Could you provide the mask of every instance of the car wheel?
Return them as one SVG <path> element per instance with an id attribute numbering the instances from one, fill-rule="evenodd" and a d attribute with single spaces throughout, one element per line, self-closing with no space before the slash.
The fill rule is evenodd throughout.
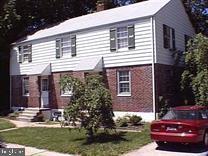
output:
<path id="1" fill-rule="evenodd" d="M 208 131 L 206 131 L 204 135 L 203 145 L 207 148 L 208 146 Z"/>
<path id="2" fill-rule="evenodd" d="M 156 143 L 158 146 L 159 147 L 164 146 L 166 144 L 164 142 L 160 141 L 156 141 Z"/>

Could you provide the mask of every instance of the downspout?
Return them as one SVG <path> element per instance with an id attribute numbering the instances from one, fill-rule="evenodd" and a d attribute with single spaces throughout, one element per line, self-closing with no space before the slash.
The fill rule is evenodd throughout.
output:
<path id="1" fill-rule="evenodd" d="M 9 83 L 10 87 L 10 91 L 9 100 L 10 106 L 9 104 L 9 109 L 11 112 L 12 102 L 12 80 L 11 75 L 9 75 L 9 79 L 10 85 Z"/>
<path id="2" fill-rule="evenodd" d="M 153 100 L 153 107 L 154 119 L 157 119 L 156 110 L 156 96 L 155 81 L 155 61 L 156 57 L 155 59 L 156 55 L 155 53 L 156 51 L 156 42 L 155 35 L 156 37 L 155 30 L 155 20 L 154 16 L 151 17 L 152 33 L 152 51 L 153 49 L 152 54 L 152 84 Z"/>

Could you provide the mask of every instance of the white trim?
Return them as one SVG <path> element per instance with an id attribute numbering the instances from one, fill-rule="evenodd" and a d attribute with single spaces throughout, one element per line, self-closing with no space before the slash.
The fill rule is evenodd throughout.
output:
<path id="1" fill-rule="evenodd" d="M 131 94 L 117 94 L 118 97 L 131 97 Z"/>
<path id="2" fill-rule="evenodd" d="M 152 49 L 153 47 L 152 56 L 152 90 L 153 98 L 152 96 L 153 100 L 153 107 L 154 119 L 156 119 L 156 96 L 155 81 L 155 63 L 156 57 L 155 59 L 156 55 L 156 38 L 155 25 L 156 27 L 155 23 L 155 19 L 153 16 L 151 19 L 152 29 L 152 33 L 153 37 L 152 38 Z"/>
<path id="3" fill-rule="evenodd" d="M 9 108 L 11 111 L 12 105 L 12 76 L 10 74 L 10 95 L 9 100 L 10 100 L 9 105 L 10 107 Z"/>
<path id="4" fill-rule="evenodd" d="M 117 96 L 131 96 L 131 71 L 129 70 L 118 70 L 117 73 Z M 119 86 L 120 83 L 119 78 L 119 72 L 123 72 L 121 71 L 128 71 L 129 75 L 129 92 L 123 93 L 118 92 L 120 91 Z"/>

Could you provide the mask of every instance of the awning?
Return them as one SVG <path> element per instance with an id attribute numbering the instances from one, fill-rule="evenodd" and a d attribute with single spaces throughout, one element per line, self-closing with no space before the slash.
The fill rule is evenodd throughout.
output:
<path id="1" fill-rule="evenodd" d="M 33 67 L 32 68 L 28 75 L 44 75 L 42 76 L 47 75 L 51 75 L 51 65 L 49 64 L 39 64 L 41 65 L 36 65 Z"/>
<path id="2" fill-rule="evenodd" d="M 92 71 L 99 72 L 103 70 L 103 59 L 100 55 L 99 57 L 91 57 L 85 58 L 81 60 L 80 61 L 76 67 L 75 67 L 74 71 Z"/>

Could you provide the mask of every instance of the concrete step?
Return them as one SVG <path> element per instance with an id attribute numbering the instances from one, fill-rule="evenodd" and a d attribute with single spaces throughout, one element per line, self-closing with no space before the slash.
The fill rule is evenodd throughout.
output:
<path id="1" fill-rule="evenodd" d="M 30 122 L 35 121 L 35 120 L 37 116 L 40 111 L 40 109 L 38 108 L 25 108 L 24 112 L 23 110 L 22 113 L 19 114 L 19 117 L 17 117 L 17 120 Z"/>
<path id="2" fill-rule="evenodd" d="M 23 117 L 36 117 L 38 115 L 36 114 L 31 114 L 23 113 L 18 116 Z"/>
<path id="3" fill-rule="evenodd" d="M 20 114 L 34 114 L 34 115 L 40 112 L 38 111 L 31 111 L 25 110 L 27 111 L 24 111 Z"/>
<path id="4" fill-rule="evenodd" d="M 38 111 L 39 113 L 40 109 L 41 108 L 25 108 L 24 112 L 25 111 Z"/>

